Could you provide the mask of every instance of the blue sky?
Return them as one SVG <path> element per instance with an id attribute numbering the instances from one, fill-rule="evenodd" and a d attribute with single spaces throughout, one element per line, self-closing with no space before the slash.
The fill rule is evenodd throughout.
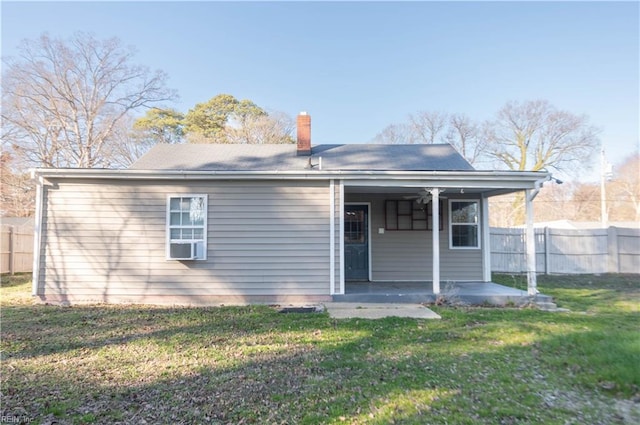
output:
<path id="1" fill-rule="evenodd" d="M 558 108 L 590 117 L 591 123 L 602 129 L 601 138 L 610 161 L 616 163 L 640 146 L 640 67 L 639 2 L 351 2 L 232 2 L 1 2 L 2 25 L 2 56 L 11 55 L 22 38 L 35 38 L 45 31 L 54 36 L 66 37 L 76 31 L 88 31 L 100 38 L 115 36 L 138 50 L 135 62 L 169 73 L 169 86 L 177 90 L 181 100 L 171 107 L 184 111 L 220 93 L 229 93 L 240 99 L 247 98 L 268 109 L 282 111 L 294 116 L 303 109 L 312 115 L 312 143 L 368 143 L 388 124 L 404 121 L 408 114 L 424 110 L 464 113 L 477 120 L 489 119 L 509 100 L 547 99 Z"/>

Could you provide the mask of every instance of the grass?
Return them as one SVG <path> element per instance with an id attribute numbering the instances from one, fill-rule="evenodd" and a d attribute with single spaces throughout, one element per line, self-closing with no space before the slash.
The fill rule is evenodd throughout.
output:
<path id="1" fill-rule="evenodd" d="M 133 423 L 294 424 L 603 424 L 638 423 L 640 395 L 639 276 L 607 275 L 603 276 L 539 277 L 540 291 L 554 296 L 559 306 L 571 309 L 570 313 L 549 313 L 532 309 L 431 307 L 443 317 L 438 321 L 392 318 L 377 320 L 334 320 L 324 313 L 282 314 L 266 306 L 208 308 L 177 308 L 103 305 L 62 307 L 33 304 L 30 298 L 30 276 L 2 277 L 1 297 L 2 331 L 2 416 L 25 418 L 35 423 L 82 424 Z M 521 276 L 494 276 L 497 282 L 522 285 Z"/>

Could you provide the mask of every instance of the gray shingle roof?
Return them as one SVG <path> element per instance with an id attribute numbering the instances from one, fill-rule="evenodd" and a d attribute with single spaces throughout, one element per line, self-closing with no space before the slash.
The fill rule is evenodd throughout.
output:
<path id="1" fill-rule="evenodd" d="M 229 144 L 185 144 L 173 145 L 161 144 L 154 147 L 130 167 L 130 169 L 208 171 L 303 171 L 308 164 L 309 156 L 296 156 L 296 145 L 290 144 L 239 145 Z M 380 144 L 344 144 L 340 145 L 319 145 L 312 148 L 312 164 L 316 165 L 322 157 L 322 171 L 474 171 L 473 167 L 449 144 L 384 145 Z"/>

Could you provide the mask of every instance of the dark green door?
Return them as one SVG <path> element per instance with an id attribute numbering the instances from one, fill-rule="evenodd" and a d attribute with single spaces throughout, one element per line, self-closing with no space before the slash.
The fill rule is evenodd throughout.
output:
<path id="1" fill-rule="evenodd" d="M 345 280 L 368 280 L 369 276 L 369 266 L 368 215 L 368 205 L 345 205 L 344 226 Z"/>

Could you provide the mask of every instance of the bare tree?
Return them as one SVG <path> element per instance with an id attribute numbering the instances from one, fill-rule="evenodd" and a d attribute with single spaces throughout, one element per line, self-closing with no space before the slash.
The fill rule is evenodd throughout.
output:
<path id="1" fill-rule="evenodd" d="M 155 145 L 159 143 L 164 143 L 155 138 L 149 136 L 147 129 L 140 128 L 134 124 L 138 121 L 128 113 L 116 124 L 110 138 L 111 142 L 106 147 L 104 156 L 110 158 L 110 166 L 114 168 L 127 168 L 139 158 L 151 149 Z"/>
<path id="2" fill-rule="evenodd" d="M 421 111 L 416 114 L 409 115 L 410 128 L 411 127 L 414 137 L 418 140 L 418 143 L 428 143 L 426 144 L 441 143 L 444 141 L 444 131 L 448 123 L 448 116 L 446 113 L 437 111 Z"/>
<path id="3" fill-rule="evenodd" d="M 409 124 L 392 124 L 387 126 L 373 138 L 374 143 L 387 144 L 412 144 L 416 142 L 412 129 Z"/>
<path id="4" fill-rule="evenodd" d="M 489 208 L 490 212 L 489 217 L 491 227 L 510 227 L 519 224 L 519 216 L 522 214 L 521 209 L 524 207 L 519 204 L 516 204 L 516 194 L 506 194 L 508 195 L 503 195 L 491 197 L 489 201 Z"/>
<path id="5" fill-rule="evenodd" d="M 599 185 L 594 183 L 567 182 L 561 185 L 551 184 L 544 185 L 533 202 L 536 222 L 545 222 L 563 220 L 588 221 L 599 221 L 600 210 Z M 524 205 L 521 193 L 513 193 L 513 194 L 498 196 L 490 198 L 490 225 L 497 227 L 511 227 L 523 224 Z"/>
<path id="6" fill-rule="evenodd" d="M 568 219 L 572 219 L 578 221 L 598 221 L 600 217 L 600 198 L 598 185 L 593 183 L 580 183 L 575 185 L 571 201 L 572 208 L 566 214 Z"/>
<path id="7" fill-rule="evenodd" d="M 463 114 L 453 114 L 449 117 L 448 124 L 448 131 L 446 135 L 446 141 L 456 148 L 460 154 L 472 164 L 478 164 L 485 155 L 486 145 L 485 140 L 481 137 L 481 133 L 479 125 L 471 120 L 469 117 Z"/>
<path id="8" fill-rule="evenodd" d="M 609 203 L 611 212 L 609 216 L 612 220 L 625 221 L 640 221 L 640 153 L 634 153 L 626 158 L 617 169 L 614 179 L 609 185 L 608 191 L 610 200 Z"/>
<path id="9" fill-rule="evenodd" d="M 374 142 L 387 144 L 442 143 L 450 143 L 468 161 L 472 164 L 478 164 L 485 156 L 485 142 L 481 136 L 480 126 L 464 114 L 453 114 L 449 115 L 443 112 L 437 112 L 422 111 L 408 116 L 407 123 L 393 124 L 388 126 L 374 138 Z"/>
<path id="10" fill-rule="evenodd" d="M 511 170 L 526 171 L 537 171 L 547 168 L 562 169 L 570 165 L 586 164 L 598 145 L 598 130 L 589 124 L 587 116 L 577 116 L 565 111 L 558 110 L 545 100 L 521 102 L 509 102 L 498 112 L 496 120 L 489 123 L 485 134 L 488 152 L 501 163 Z"/>
<path id="11" fill-rule="evenodd" d="M 18 170 L 11 155 L 7 151 L 0 153 L 0 216 L 27 217 L 32 216 L 35 209 L 35 183 L 31 178 L 29 173 L 25 173 Z"/>
<path id="12" fill-rule="evenodd" d="M 264 115 L 249 115 L 243 118 L 243 120 L 236 123 L 230 123 L 225 128 L 226 140 L 230 143 L 263 144 L 271 144 L 294 143 L 293 135 L 293 131 L 295 127 L 293 119 L 289 116 L 280 112 L 274 112 Z"/>
<path id="13" fill-rule="evenodd" d="M 447 124 L 447 115 L 442 112 L 432 112 L 422 111 L 415 114 L 410 114 L 407 119 L 407 122 L 388 125 L 381 132 L 377 134 L 373 140 L 375 143 L 388 144 L 417 144 L 446 143 L 444 134 Z"/>
<path id="14" fill-rule="evenodd" d="M 589 163 L 589 159 L 599 144 L 596 127 L 589 125 L 587 116 L 577 116 L 565 111 L 559 111 L 546 100 L 519 102 L 509 102 L 499 111 L 495 120 L 487 123 L 484 130 L 487 154 L 496 159 L 498 164 L 517 171 L 539 171 L 545 169 L 562 170 L 571 165 L 577 168 Z M 517 212 L 513 217 L 516 224 L 524 223 L 524 196 L 520 192 L 513 202 L 512 209 Z M 580 204 L 584 204 L 585 200 L 580 200 Z"/>
<path id="15" fill-rule="evenodd" d="M 134 51 L 123 47 L 118 39 L 98 40 L 87 34 L 78 33 L 68 40 L 52 38 L 45 34 L 36 40 L 26 40 L 20 45 L 18 58 L 6 58 L 2 84 L 3 93 L 2 128 L 3 144 L 8 144 L 15 153 L 21 156 L 30 164 L 48 167 L 108 167 L 113 162 L 108 153 L 114 150 L 109 145 L 117 142 L 113 136 L 117 125 L 129 112 L 175 98 L 174 93 L 165 88 L 166 75 L 162 71 L 151 72 L 145 67 L 130 64 Z"/>
<path id="16" fill-rule="evenodd" d="M 388 126 L 374 138 L 374 143 L 391 144 L 408 144 L 425 143 L 429 144 L 446 142 L 443 134 L 446 128 L 448 119 L 447 114 L 440 112 L 421 111 L 415 114 L 410 114 L 405 123 L 393 124 Z"/>
<path id="17" fill-rule="evenodd" d="M 509 102 L 499 111 L 496 120 L 479 125 L 463 114 L 447 114 L 440 112 L 420 112 L 410 116 L 407 123 L 390 125 L 375 137 L 375 141 L 381 143 L 434 143 L 447 142 L 454 146 L 462 156 L 475 166 L 486 161 L 491 161 L 495 167 L 506 166 L 509 170 L 526 171 L 538 171 L 546 168 L 555 169 L 563 169 L 569 165 L 588 164 L 588 160 L 598 146 L 597 129 L 590 125 L 587 118 L 558 110 L 546 101 L 529 101 L 523 103 Z M 524 223 L 524 199 L 522 193 L 511 196 L 492 200 L 492 209 L 498 210 L 502 221 L 494 224 L 509 225 Z M 586 194 L 578 193 L 577 205 L 585 205 L 587 200 L 579 198 Z M 576 208 L 576 216 L 582 216 L 587 212 Z"/>

